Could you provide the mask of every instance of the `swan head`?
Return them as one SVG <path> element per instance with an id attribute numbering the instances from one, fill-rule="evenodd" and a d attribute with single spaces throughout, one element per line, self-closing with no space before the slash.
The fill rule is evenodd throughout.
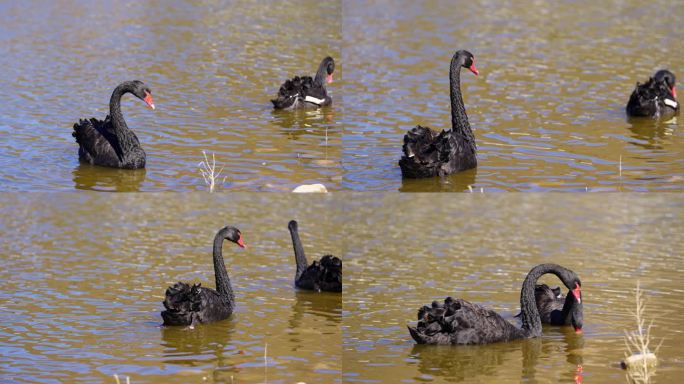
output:
<path id="1" fill-rule="evenodd" d="M 579 281 L 579 279 L 578 279 L 573 283 L 575 284 L 573 289 L 571 289 L 571 293 L 574 297 L 577 302 L 580 303 L 581 303 L 581 284 Z"/>
<path id="2" fill-rule="evenodd" d="M 145 84 L 141 81 L 137 80 L 131 81 L 131 92 L 137 97 L 142 100 L 153 110 L 155 109 L 154 101 L 153 101 L 151 89 Z"/>
<path id="3" fill-rule="evenodd" d="M 333 75 L 335 67 L 335 63 L 333 58 L 329 56 L 325 58 L 324 58 L 321 64 L 322 67 L 323 65 L 326 69 L 326 82 L 328 83 L 332 83 L 333 81 Z"/>
<path id="4" fill-rule="evenodd" d="M 674 98 L 677 98 L 675 86 L 676 78 L 674 74 L 665 68 L 664 70 L 660 70 L 654 74 L 654 80 L 658 83 L 664 83 L 667 87 Z"/>
<path id="5" fill-rule="evenodd" d="M 288 226 L 289 230 L 294 231 L 298 231 L 298 224 L 296 220 L 291 220 L 288 224 Z"/>
<path id="6" fill-rule="evenodd" d="M 479 73 L 475 65 L 475 58 L 473 54 L 466 50 L 460 50 L 455 53 L 454 58 L 460 61 L 462 67 L 467 69 L 477 76 Z"/>
<path id="7" fill-rule="evenodd" d="M 242 248 L 246 248 L 246 246 L 243 240 L 242 235 L 239 229 L 230 226 L 225 228 L 225 233 L 224 238 L 234 243 L 235 243 Z"/>
<path id="8" fill-rule="evenodd" d="M 581 284 L 578 278 L 575 283 L 575 287 L 570 291 L 570 295 L 574 297 L 576 303 L 572 306 L 571 315 L 571 323 L 574 328 L 576 333 L 582 333 L 583 319 L 583 305 L 581 297 Z"/>

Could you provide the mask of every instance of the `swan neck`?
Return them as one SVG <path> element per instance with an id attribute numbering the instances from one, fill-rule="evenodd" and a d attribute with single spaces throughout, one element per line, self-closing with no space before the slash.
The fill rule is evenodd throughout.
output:
<path id="1" fill-rule="evenodd" d="M 118 148 L 115 148 L 121 160 L 125 162 L 127 161 L 127 155 L 134 152 L 134 150 L 140 148 L 140 143 L 136 136 L 128 127 L 125 121 L 122 113 L 120 104 L 122 96 L 127 93 L 131 93 L 133 89 L 132 85 L 128 82 L 124 82 L 115 88 L 110 99 L 110 115 L 115 134 L 118 142 Z"/>
<path id="2" fill-rule="evenodd" d="M 460 69 L 462 65 L 462 58 L 455 56 L 452 60 L 450 68 L 450 91 L 451 107 L 452 129 L 453 132 L 464 136 L 473 149 L 475 149 L 475 141 L 468 119 L 466 112 L 460 87 Z"/>
<path id="3" fill-rule="evenodd" d="M 536 304 L 535 295 L 535 286 L 538 278 L 547 273 L 554 273 L 554 271 L 550 264 L 543 264 L 533 268 L 528 274 L 522 285 L 520 301 L 522 317 L 522 330 L 527 337 L 536 337 L 541 335 L 542 331 L 542 327 L 540 315 Z"/>
<path id="4" fill-rule="evenodd" d="M 122 84 L 116 87 L 113 92 L 110 101 L 110 114 L 115 131 L 118 132 L 128 130 L 128 128 L 121 111 L 121 99 L 123 95 L 130 92 L 130 89 L 128 88 L 126 83 L 122 83 Z"/>
<path id="5" fill-rule="evenodd" d="M 299 279 L 308 266 L 303 247 L 296 227 L 290 226 L 289 228 L 292 240 L 295 255 L 296 263 L 296 271 L 295 280 Z"/>
<path id="6" fill-rule="evenodd" d="M 228 273 L 225 266 L 222 251 L 222 244 L 228 230 L 225 229 L 218 232 L 214 240 L 213 251 L 213 259 L 215 274 L 216 286 L 216 290 L 220 295 L 228 298 L 233 302 L 234 296 L 233 291 Z"/>
<path id="7" fill-rule="evenodd" d="M 318 68 L 317 72 L 314 78 L 314 86 L 319 87 L 325 87 L 325 80 L 327 73 L 327 66 L 325 60 L 323 60 L 320 64 Z"/>
<path id="8" fill-rule="evenodd" d="M 569 324 L 569 319 L 571 315 L 571 311 L 575 303 L 572 292 L 568 292 L 565 299 L 562 310 L 562 318 L 565 324 Z"/>

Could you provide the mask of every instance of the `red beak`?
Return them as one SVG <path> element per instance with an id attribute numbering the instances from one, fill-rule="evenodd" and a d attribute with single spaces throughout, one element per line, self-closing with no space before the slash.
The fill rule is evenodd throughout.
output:
<path id="1" fill-rule="evenodd" d="M 246 248 L 246 245 L 245 245 L 241 234 L 240 237 L 237 241 L 237 244 L 242 248 Z"/>
<path id="2" fill-rule="evenodd" d="M 575 329 L 575 333 L 577 334 L 581 334 L 583 332 L 582 329 L 583 328 L 577 327 Z"/>
<path id="3" fill-rule="evenodd" d="M 326 81 L 328 83 L 332 83 L 333 81 L 333 74 L 329 74 L 328 76 L 327 74 Z"/>
<path id="4" fill-rule="evenodd" d="M 576 283 L 576 287 L 571 291 L 573 295 L 574 295 L 578 302 L 579 303 L 581 303 L 581 290 L 579 284 Z"/>
<path id="5" fill-rule="evenodd" d="M 676 98 L 677 96 L 675 86 L 673 86 L 671 90 L 673 97 Z"/>
<path id="6" fill-rule="evenodd" d="M 153 110 L 155 109 L 155 107 L 153 99 L 151 94 L 147 92 L 146 93 L 144 99 L 143 99 L 146 104 Z"/>
<path id="7" fill-rule="evenodd" d="M 474 62 L 469 68 L 469 70 L 477 76 L 478 74 L 479 76 L 479 72 L 475 66 Z"/>

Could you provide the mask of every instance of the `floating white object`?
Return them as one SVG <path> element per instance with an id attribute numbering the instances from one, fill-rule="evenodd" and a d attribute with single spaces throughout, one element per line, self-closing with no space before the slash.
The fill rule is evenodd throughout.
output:
<path id="1" fill-rule="evenodd" d="M 646 365 L 650 367 L 657 365 L 657 358 L 655 354 L 651 352 L 645 353 L 647 354 L 637 353 L 626 358 L 621 362 L 622 369 L 628 369 L 639 366 Z"/>
<path id="2" fill-rule="evenodd" d="M 292 192 L 295 193 L 326 193 L 328 192 L 326 187 L 322 184 L 310 184 L 308 185 L 301 185 L 296 187 Z"/>

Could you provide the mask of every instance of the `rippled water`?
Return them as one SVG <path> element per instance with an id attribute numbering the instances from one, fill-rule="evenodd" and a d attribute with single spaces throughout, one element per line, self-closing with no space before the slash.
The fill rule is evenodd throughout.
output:
<path id="1" fill-rule="evenodd" d="M 198 169 L 203 150 L 216 155 L 217 168 L 225 167 L 220 189 L 231 190 L 288 191 L 298 184 L 320 182 L 334 190 L 339 188 L 342 126 L 339 121 L 342 109 L 337 84 L 328 87 L 336 102 L 324 111 L 301 113 L 274 113 L 270 101 L 284 80 L 295 75 L 314 74 L 322 58 L 329 54 L 337 59 L 336 78 L 341 80 L 343 63 L 340 59 L 340 1 L 298 1 L 285 3 L 240 1 L 164 2 L 157 1 L 77 2 L 5 2 L 0 5 L 0 84 L 4 94 L 0 109 L 0 178 L 4 190 L 60 190 L 85 189 L 128 191 L 186 191 L 206 188 Z M 127 94 L 121 106 L 129 126 L 135 131 L 148 155 L 146 171 L 127 172 L 83 165 L 78 163 L 77 146 L 71 135 L 73 124 L 83 117 L 105 118 L 112 89 L 124 80 L 140 79 L 150 86 L 155 97 L 156 111 L 147 110 L 142 102 Z"/>
<path id="2" fill-rule="evenodd" d="M 350 238 L 361 239 L 345 253 L 345 272 L 350 281 L 345 287 L 343 333 L 344 382 L 392 382 L 574 382 L 578 371 L 583 382 L 625 382 L 624 373 L 618 365 L 624 355 L 623 331 L 636 329 L 635 322 L 628 312 L 634 308 L 634 290 L 638 280 L 645 293 L 648 319 L 654 319 L 653 347 L 662 340 L 655 383 L 679 383 L 684 367 L 682 359 L 684 340 L 680 327 L 684 317 L 681 310 L 684 294 L 681 274 L 684 269 L 684 224 L 681 220 L 684 204 L 681 196 L 662 194 L 654 196 L 620 195 L 562 195 L 546 194 L 465 196 L 456 200 L 449 194 L 386 194 L 374 196 L 360 195 L 349 204 L 350 222 L 357 223 L 346 231 Z M 415 323 L 417 308 L 448 296 L 460 297 L 493 309 L 511 320 L 519 310 L 520 287 L 527 272 L 536 264 L 554 262 L 574 270 L 582 280 L 584 307 L 584 333 L 577 336 L 571 327 L 545 327 L 541 339 L 477 346 L 416 346 L 405 327 Z M 555 286 L 561 284 L 554 276 L 544 276 L 542 281 Z"/>
<path id="3" fill-rule="evenodd" d="M 627 191 L 684 190 L 684 134 L 678 121 L 656 124 L 650 120 L 627 122 L 623 108 L 637 80 L 643 82 L 658 69 L 666 67 L 684 77 L 684 58 L 678 26 L 684 17 L 684 3 L 665 1 L 566 2 L 554 3 L 533 0 L 504 4 L 498 1 L 441 1 L 406 1 L 344 2 L 342 35 L 345 66 L 345 132 L 343 140 L 344 187 L 356 190 L 449 191 L 467 190 L 469 186 L 487 191 Z M 437 129 L 450 128 L 448 63 L 457 49 L 468 49 L 476 56 L 480 77 L 463 70 L 461 84 L 470 121 L 479 147 L 478 169 L 449 177 L 445 182 L 430 180 L 402 180 L 398 163 L 404 133 L 419 123 Z"/>
<path id="4" fill-rule="evenodd" d="M 338 223 L 323 212 L 330 212 L 330 198 L 243 194 L 232 194 L 228 197 L 174 194 L 117 195 L 47 194 L 0 194 L 0 224 L 4 289 L 0 290 L 0 357 L 0 382 L 114 382 L 112 375 L 131 376 L 131 382 L 267 382 L 271 383 L 318 382 L 339 382 L 341 375 L 341 343 L 342 299 L 341 294 L 297 292 L 293 286 L 295 266 L 287 223 L 292 218 L 299 220 L 302 239 L 309 259 L 327 252 L 340 256 Z M 201 282 L 203 286 L 214 287 L 211 246 L 216 231 L 229 223 L 241 229 L 248 249 L 224 245 L 224 255 L 236 294 L 237 309 L 231 319 L 190 329 L 182 327 L 161 328 L 162 297 L 167 286 L 177 281 Z"/>

